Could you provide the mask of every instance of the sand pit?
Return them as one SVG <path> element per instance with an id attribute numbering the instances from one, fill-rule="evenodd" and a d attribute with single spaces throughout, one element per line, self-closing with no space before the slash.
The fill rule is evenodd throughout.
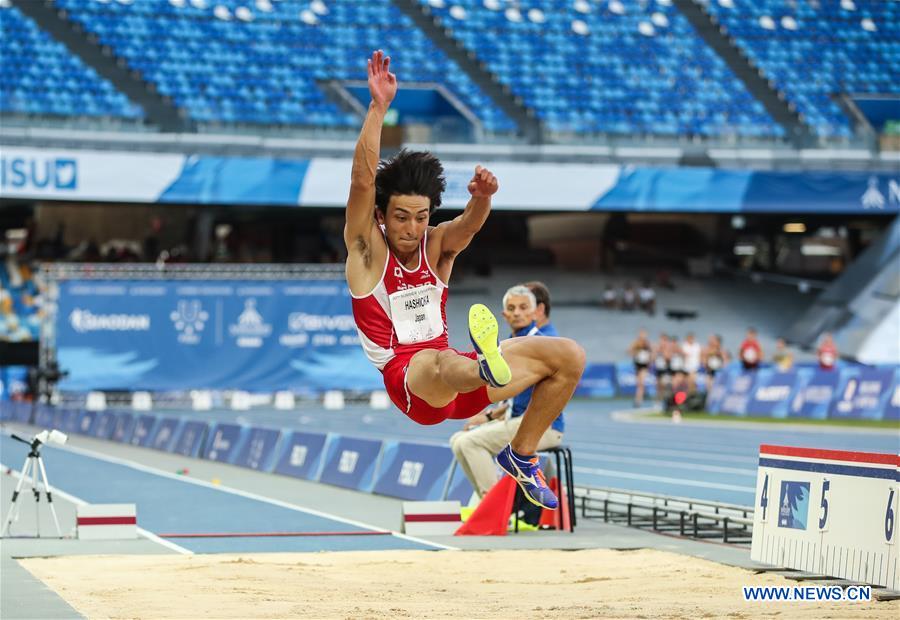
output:
<path id="1" fill-rule="evenodd" d="M 343 552 L 292 554 L 165 556 L 80 556 L 21 560 L 22 564 L 88 618 L 403 618 L 773 618 L 900 618 L 900 602 L 744 603 L 740 588 L 745 585 L 797 585 L 780 577 L 750 572 L 699 559 L 653 550 L 623 551 L 601 550 L 565 551 L 542 550 L 471 552 L 433 551 Z"/>

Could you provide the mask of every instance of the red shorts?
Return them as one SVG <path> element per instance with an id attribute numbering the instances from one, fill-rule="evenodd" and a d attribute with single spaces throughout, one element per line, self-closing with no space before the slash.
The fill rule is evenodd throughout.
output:
<path id="1" fill-rule="evenodd" d="M 433 407 L 417 396 L 409 392 L 406 383 L 406 377 L 409 361 L 417 351 L 397 356 L 391 360 L 382 371 L 386 390 L 392 402 L 413 421 L 423 425 L 435 425 L 447 419 L 466 419 L 478 413 L 490 404 L 485 385 L 471 392 L 458 394 L 456 398 L 445 406 L 438 408 Z M 451 348 L 441 350 L 452 350 L 471 359 L 476 359 L 476 351 L 462 353 Z"/>

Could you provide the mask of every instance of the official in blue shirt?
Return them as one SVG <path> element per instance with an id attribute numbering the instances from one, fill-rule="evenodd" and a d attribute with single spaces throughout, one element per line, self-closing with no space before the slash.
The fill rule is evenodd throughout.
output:
<path id="1" fill-rule="evenodd" d="M 472 484 L 474 490 L 481 497 L 497 482 L 497 469 L 493 459 L 509 442 L 515 435 L 531 397 L 532 388 L 528 388 L 513 399 L 494 408 L 489 408 L 469 420 L 463 430 L 453 435 L 450 440 L 450 446 L 460 466 Z M 550 299 L 546 286 L 539 282 L 530 282 L 525 285 L 517 285 L 507 291 L 503 299 L 503 315 L 512 330 L 511 337 L 535 335 L 556 336 L 557 332 L 549 321 Z M 562 412 L 542 437 L 538 445 L 538 451 L 560 446 L 565 425 Z"/>

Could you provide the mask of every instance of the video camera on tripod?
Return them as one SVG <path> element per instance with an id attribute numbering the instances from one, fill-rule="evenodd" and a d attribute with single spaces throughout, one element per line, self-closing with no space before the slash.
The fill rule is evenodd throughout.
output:
<path id="1" fill-rule="evenodd" d="M 30 477 L 32 491 L 35 499 L 36 513 L 36 535 L 40 538 L 40 516 L 39 509 L 40 503 L 39 478 L 42 482 L 44 491 L 56 529 L 57 537 L 62 537 L 58 519 L 52 500 L 51 489 L 44 464 L 40 452 L 40 446 L 48 444 L 64 445 L 67 441 L 67 435 L 55 429 L 49 430 L 44 429 L 29 440 L 15 434 L 11 435 L 12 439 L 29 446 L 29 452 L 22 467 L 19 481 L 13 494 L 11 503 L 0 537 L 7 537 L 12 522 L 19 519 L 19 505 L 17 501 L 26 480 Z"/>
<path id="2" fill-rule="evenodd" d="M 69 374 L 69 372 L 61 369 L 55 360 L 51 360 L 44 365 L 30 368 L 28 372 L 28 387 L 30 392 L 34 397 L 35 401 L 43 400 L 48 403 L 54 391 L 57 384 Z"/>

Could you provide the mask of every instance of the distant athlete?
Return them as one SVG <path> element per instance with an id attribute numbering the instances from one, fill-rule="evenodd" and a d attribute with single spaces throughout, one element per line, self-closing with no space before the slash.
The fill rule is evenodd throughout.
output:
<path id="1" fill-rule="evenodd" d="M 516 436 L 497 457 L 498 464 L 515 479 L 531 503 L 555 510 L 559 501 L 546 484 L 535 453 L 539 441 L 571 397 L 585 367 L 585 351 L 571 339 L 528 336 L 506 340 L 500 350 L 498 323 L 488 308 L 478 303 L 469 309 L 469 334 L 476 351 L 461 353 L 449 347 L 446 317 L 447 286 L 456 256 L 466 248 L 487 219 L 499 183 L 490 171 L 478 165 L 468 187 L 471 197 L 463 213 L 451 221 L 429 227 L 429 216 L 439 205 L 446 185 L 441 164 L 431 153 L 402 151 L 391 160 L 379 162 L 381 133 L 384 117 L 397 91 L 397 79 L 389 70 L 390 59 L 377 50 L 368 61 L 368 82 L 371 100 L 354 155 L 344 234 L 347 250 L 346 275 L 361 343 L 368 358 L 383 374 L 385 387 L 393 403 L 412 420 L 429 426 L 447 419 L 466 419 L 493 403 L 503 401 L 534 385 L 533 394 Z"/>

